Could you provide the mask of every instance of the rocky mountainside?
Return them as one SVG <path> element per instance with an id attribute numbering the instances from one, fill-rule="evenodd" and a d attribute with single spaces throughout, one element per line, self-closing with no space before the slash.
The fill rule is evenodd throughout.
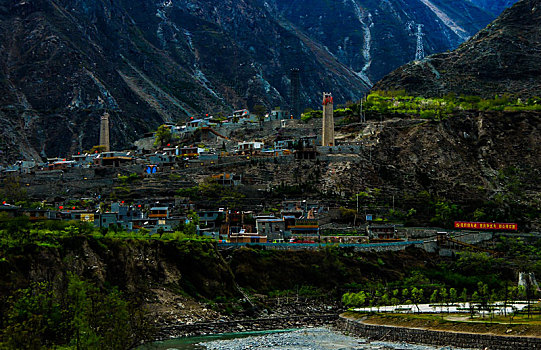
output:
<path id="1" fill-rule="evenodd" d="M 268 107 L 289 105 L 289 69 L 301 67 L 301 98 L 303 107 L 318 105 L 321 91 L 332 90 L 336 101 L 357 100 L 368 88 L 368 84 L 414 57 L 416 23 L 423 23 L 425 50 L 430 53 L 452 48 L 473 34 L 491 19 L 490 15 L 462 0 L 453 3 L 452 8 L 440 0 L 344 1 L 331 6 L 328 2 L 227 0 L 219 3 L 206 0 L 161 1 L 137 0 L 93 1 L 41 0 L 1 1 L 0 8 L 0 120 L 4 126 L 0 132 L 0 163 L 10 163 L 19 158 L 34 159 L 63 155 L 88 149 L 97 143 L 100 117 L 107 110 L 111 116 L 113 148 L 126 147 L 143 133 L 156 128 L 160 123 L 179 120 L 208 111 L 217 114 L 262 103 Z"/>
<path id="2" fill-rule="evenodd" d="M 388 0 L 384 1 L 362 0 L 327 1 L 322 0 L 270 0 L 264 2 L 271 13 L 286 19 L 305 32 L 312 38 L 322 43 L 341 62 L 355 70 L 367 83 L 372 84 L 397 67 L 414 59 L 416 53 L 418 25 L 422 25 L 424 51 L 428 54 L 446 51 L 454 48 L 472 36 L 489 23 L 493 16 L 485 12 L 468 1 L 416 0 Z"/>
<path id="3" fill-rule="evenodd" d="M 309 38 L 277 22 L 263 9 L 249 1 L 233 0 L 217 6 L 209 1 L 156 2 L 147 0 L 127 1 L 36 1 L 0 1 L 0 76 L 1 82 L 0 115 L 3 125 L 0 148 L 2 162 L 9 162 L 21 155 L 28 158 L 63 155 L 89 148 L 97 143 L 100 117 L 106 110 L 111 114 L 113 147 L 124 147 L 140 135 L 164 122 L 177 120 L 208 111 L 225 113 L 240 107 L 252 107 L 256 102 L 270 106 L 283 105 L 289 97 L 288 71 L 301 62 L 310 73 L 303 76 L 302 89 L 308 104 L 316 105 L 321 90 L 333 88 L 336 97 L 344 101 L 358 98 L 368 88 L 353 71 L 339 62 L 320 45 Z"/>
<path id="4" fill-rule="evenodd" d="M 501 14 L 505 9 L 510 7 L 519 0 L 469 0 L 474 4 L 479 7 L 495 15 Z"/>
<path id="5" fill-rule="evenodd" d="M 396 70 L 375 85 L 374 89 L 383 90 L 399 90 L 403 89 L 412 94 L 427 96 L 439 96 L 451 93 L 492 97 L 496 94 L 509 93 L 527 97 L 541 95 L 541 68 L 539 64 L 541 57 L 541 0 L 522 0 L 504 12 L 492 23 L 454 51 L 434 55 L 422 61 L 410 63 Z"/>

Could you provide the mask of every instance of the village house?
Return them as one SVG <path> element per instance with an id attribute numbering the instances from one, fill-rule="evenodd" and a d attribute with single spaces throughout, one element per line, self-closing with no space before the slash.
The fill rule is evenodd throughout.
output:
<path id="1" fill-rule="evenodd" d="M 154 207 L 150 209 L 149 219 L 150 218 L 165 219 L 169 218 L 169 207 Z"/>
<path id="2" fill-rule="evenodd" d="M 256 228 L 258 236 L 267 236 L 269 242 L 284 242 L 285 224 L 284 219 L 271 216 L 260 216 L 256 218 Z"/>
<path id="3" fill-rule="evenodd" d="M 218 162 L 219 158 L 219 155 L 214 151 L 208 150 L 210 151 L 204 151 L 199 153 L 199 157 L 198 160 L 202 162 L 209 163 L 213 163 Z"/>
<path id="4" fill-rule="evenodd" d="M 248 155 L 255 154 L 261 152 L 264 148 L 264 142 L 251 141 L 249 142 L 240 142 L 237 144 L 236 151 L 234 151 L 238 154 Z"/>
<path id="5" fill-rule="evenodd" d="M 241 229 L 240 232 L 236 233 L 231 233 L 229 236 L 229 241 L 232 243 L 267 243 L 269 237 L 260 235 L 257 233 L 246 232 L 245 229 Z"/>
<path id="6" fill-rule="evenodd" d="M 72 159 L 77 167 L 82 167 L 87 168 L 93 165 L 94 164 L 94 160 L 97 156 L 97 154 L 92 154 L 84 153 L 86 154 L 82 154 L 72 155 Z"/>
<path id="7" fill-rule="evenodd" d="M 70 168 L 73 168 L 76 164 L 76 162 L 71 160 L 61 159 L 48 164 L 47 169 L 48 170 L 52 171 L 53 170 L 66 170 Z"/>
<path id="8" fill-rule="evenodd" d="M 275 108 L 274 108 L 268 116 L 268 120 L 271 121 L 278 120 L 291 119 L 291 115 L 290 115 L 289 111 L 285 110 L 280 109 L 282 108 L 277 107 Z"/>
<path id="9" fill-rule="evenodd" d="M 278 151 L 285 150 L 291 150 L 295 148 L 297 144 L 298 143 L 294 140 L 290 139 L 286 140 L 282 140 L 276 141 L 274 143 L 274 150 Z"/>
<path id="10" fill-rule="evenodd" d="M 397 240 L 397 234 L 395 225 L 383 224 L 372 224 L 372 223 L 367 226 L 366 231 L 367 229 L 367 234 L 371 241 L 376 241 L 381 240 L 379 241 Z"/>
<path id="11" fill-rule="evenodd" d="M 18 214 L 20 207 L 18 207 L 13 205 L 5 204 L 5 203 L 2 205 L 0 205 L 0 213 L 2 213 L 8 217 L 11 218 L 18 216 Z"/>
<path id="12" fill-rule="evenodd" d="M 199 158 L 200 153 L 205 151 L 204 149 L 196 146 L 191 146 L 189 147 L 183 147 L 178 149 L 177 152 L 177 156 L 180 156 L 184 158 L 195 159 Z"/>
<path id="13" fill-rule="evenodd" d="M 215 210 L 207 210 L 205 211 L 200 211 L 197 213 L 199 217 L 199 223 L 202 228 L 206 228 L 213 229 L 219 228 L 225 219 L 225 214 L 223 211 Z"/>
<path id="14" fill-rule="evenodd" d="M 223 186 L 238 186 L 242 184 L 242 175 L 238 175 L 229 173 L 224 173 L 222 174 L 212 175 L 212 178 L 216 180 L 218 184 L 222 185 Z"/>
<path id="15" fill-rule="evenodd" d="M 246 109 L 241 109 L 243 110 L 238 110 L 233 112 L 233 115 L 231 119 L 236 120 L 239 122 L 257 122 L 257 116 L 253 114 L 252 114 Z"/>
<path id="16" fill-rule="evenodd" d="M 320 234 L 319 225 L 318 220 L 314 219 L 307 219 L 304 218 L 300 219 L 295 219 L 295 226 L 290 228 L 291 232 L 291 237 L 304 240 L 315 240 L 319 238 Z"/>
<path id="17" fill-rule="evenodd" d="M 225 210 L 225 221 L 222 225 L 220 229 L 220 234 L 229 237 L 231 234 L 240 233 L 242 229 L 245 232 L 253 232 L 254 230 L 253 225 L 247 224 L 248 221 L 251 221 L 252 216 L 252 212 L 246 211 Z"/>
<path id="18" fill-rule="evenodd" d="M 103 152 L 97 155 L 94 160 L 94 164 L 98 166 L 107 167 L 119 167 L 122 165 L 135 164 L 135 158 L 128 152 L 117 152 L 113 151 L 111 152 Z"/>
<path id="19" fill-rule="evenodd" d="M 146 155 L 147 162 L 154 165 L 171 166 L 175 163 L 176 159 L 175 155 L 171 155 L 163 153 L 157 153 Z"/>
<path id="20" fill-rule="evenodd" d="M 187 121 L 185 130 L 188 132 L 192 132 L 196 130 L 201 127 L 205 127 L 209 126 L 209 121 L 205 119 L 192 119 L 192 120 Z"/>

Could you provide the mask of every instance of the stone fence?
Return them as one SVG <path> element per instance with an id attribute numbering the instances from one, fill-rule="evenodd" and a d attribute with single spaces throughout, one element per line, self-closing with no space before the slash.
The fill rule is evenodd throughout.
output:
<path id="1" fill-rule="evenodd" d="M 402 342 L 425 344 L 440 346 L 451 346 L 465 348 L 497 350 L 530 350 L 541 349 L 541 337 L 527 337 L 503 336 L 486 334 L 466 333 L 450 332 L 391 326 L 365 324 L 361 321 L 354 320 L 340 316 L 337 326 L 339 330 L 349 333 L 355 336 L 366 338 L 372 340 Z"/>

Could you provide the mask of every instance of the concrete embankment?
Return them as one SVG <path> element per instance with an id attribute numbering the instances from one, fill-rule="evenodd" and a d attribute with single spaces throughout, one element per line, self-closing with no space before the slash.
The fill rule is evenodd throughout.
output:
<path id="1" fill-rule="evenodd" d="M 530 337 L 506 336 L 487 334 L 450 332 L 416 328 L 411 328 L 383 325 L 377 325 L 367 324 L 360 320 L 356 320 L 341 316 L 337 319 L 337 328 L 341 331 L 360 337 L 367 338 L 371 340 L 404 342 L 425 344 L 441 346 L 452 346 L 464 348 L 499 350 L 530 350 L 541 349 L 541 337 Z"/>
<path id="2" fill-rule="evenodd" d="M 161 328 L 156 339 L 163 340 L 173 338 L 214 334 L 255 331 L 260 331 L 286 329 L 291 329 L 307 327 L 312 327 L 328 325 L 334 325 L 338 318 L 338 314 L 327 314 L 323 315 L 296 316 L 280 317 L 274 317 L 242 320 L 218 322 L 203 322 L 197 323 L 172 325 Z"/>

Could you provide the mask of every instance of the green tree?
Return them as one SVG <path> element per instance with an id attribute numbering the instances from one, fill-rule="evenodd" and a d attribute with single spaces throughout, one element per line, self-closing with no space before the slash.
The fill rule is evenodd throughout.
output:
<path id="1" fill-rule="evenodd" d="M 6 218 L 4 222 L 1 223 L 1 227 L 5 228 L 5 232 L 11 241 L 16 242 L 20 245 L 30 243 L 31 237 L 31 229 L 32 227 L 29 218 L 24 215 L 12 218 Z"/>
<path id="2" fill-rule="evenodd" d="M 447 289 L 444 287 L 442 287 L 439 292 L 441 304 L 440 305 L 440 310 L 443 316 L 443 307 L 444 303 L 447 307 L 448 305 L 448 297 L 449 295 Z"/>
<path id="3" fill-rule="evenodd" d="M 454 288 L 450 288 L 449 291 L 449 302 L 453 304 L 457 302 L 458 298 L 457 290 Z"/>
<path id="4" fill-rule="evenodd" d="M 480 281 L 479 283 L 478 281 L 478 297 L 481 304 L 481 307 L 485 310 L 489 310 L 489 297 L 490 297 L 488 285 Z"/>
<path id="5" fill-rule="evenodd" d="M 13 175 L 6 177 L 3 181 L 3 185 L 0 191 L 0 205 L 4 200 L 13 204 L 14 203 L 21 202 L 27 200 L 27 193 L 25 189 L 21 185 L 21 181 L 20 177 Z"/>
<path id="6" fill-rule="evenodd" d="M 417 308 L 417 311 L 420 312 L 419 304 L 423 301 L 423 289 L 418 289 L 415 287 L 413 287 L 411 291 L 411 295 L 414 303 Z"/>
<path id="7" fill-rule="evenodd" d="M 388 306 L 390 302 L 389 294 L 388 293 L 384 293 L 381 298 L 381 304 L 384 306 Z"/>
<path id="8" fill-rule="evenodd" d="M 363 291 L 359 291 L 358 293 L 354 293 L 352 296 L 351 300 L 351 304 L 358 307 L 364 305 L 367 297 L 365 292 Z"/>
<path id="9" fill-rule="evenodd" d="M 408 299 L 410 294 L 410 293 L 408 289 L 406 288 L 405 287 L 402 291 L 402 299 L 405 304 Z"/>
<path id="10" fill-rule="evenodd" d="M 460 298 L 463 303 L 463 307 L 465 307 L 465 306 L 468 301 L 468 297 L 467 290 L 468 289 L 464 288 L 461 293 L 460 296 Z"/>
<path id="11" fill-rule="evenodd" d="M 454 220 L 460 217 L 461 211 L 458 206 L 449 202 L 445 201 L 438 200 L 434 205 L 435 215 L 431 220 L 432 223 L 446 227 L 452 227 Z"/>
<path id="12" fill-rule="evenodd" d="M 76 275 L 68 274 L 69 278 L 67 294 L 69 301 L 70 314 L 72 315 L 71 322 L 71 326 L 74 332 L 72 341 L 78 350 L 80 349 L 97 348 L 99 347 L 99 337 L 90 326 L 89 318 L 93 311 L 89 294 L 89 287 L 87 283 L 80 279 Z"/>
<path id="13" fill-rule="evenodd" d="M 477 291 L 474 291 L 471 298 L 470 305 L 470 317 L 472 318 L 474 317 L 475 305 L 476 303 L 478 306 L 478 308 L 481 308 L 480 303 L 481 300 Z"/>
<path id="14" fill-rule="evenodd" d="M 67 304 L 71 320 L 70 324 L 73 331 L 71 342 L 78 349 L 127 349 L 133 347 L 131 336 L 134 330 L 130 317 L 129 306 L 127 302 L 122 299 L 122 294 L 114 287 L 110 293 L 102 293 L 99 288 L 90 283 L 83 280 L 76 275 L 68 273 Z"/>
<path id="15" fill-rule="evenodd" d="M 360 291 L 357 293 L 347 293 L 343 295 L 342 300 L 342 301 L 345 306 L 356 307 L 363 306 L 365 303 L 368 297 L 364 291 Z"/>
<path id="16" fill-rule="evenodd" d="M 438 306 L 436 305 L 439 299 L 439 296 L 438 291 L 436 288 L 431 295 L 430 298 L 430 302 L 432 305 L 433 309 L 434 309 Z"/>
<path id="17" fill-rule="evenodd" d="M 494 305 L 498 298 L 497 294 L 495 290 L 491 290 L 493 291 L 490 293 L 489 301 L 490 305 L 490 313 L 491 319 L 494 317 L 495 309 Z"/>
<path id="18" fill-rule="evenodd" d="M 379 311 L 379 307 L 381 304 L 381 300 L 382 294 L 380 290 L 378 289 L 377 291 L 376 289 L 374 301 L 378 307 L 378 313 Z"/>
<path id="19" fill-rule="evenodd" d="M 159 146 L 162 147 L 166 144 L 170 143 L 173 140 L 173 136 L 169 127 L 165 125 L 161 125 L 157 130 L 155 136 L 154 146 L 157 147 Z"/>
<path id="20" fill-rule="evenodd" d="M 17 290 L 7 301 L 8 308 L 6 313 L 2 317 L 3 329 L 0 330 L 0 348 L 13 349 L 39 349 L 51 347 L 57 342 L 61 342 L 61 338 L 66 329 L 61 309 L 51 285 L 47 283 L 42 282 L 32 284 L 29 288 Z"/>
<path id="21" fill-rule="evenodd" d="M 350 292 L 343 294 L 342 299 L 342 303 L 347 307 L 351 305 L 351 297 L 353 293 L 348 293 Z"/>
<path id="22" fill-rule="evenodd" d="M 265 106 L 261 104 L 256 104 L 255 106 L 254 104 L 253 111 L 256 116 L 260 124 L 261 125 L 264 120 L 266 112 L 267 111 Z"/>

